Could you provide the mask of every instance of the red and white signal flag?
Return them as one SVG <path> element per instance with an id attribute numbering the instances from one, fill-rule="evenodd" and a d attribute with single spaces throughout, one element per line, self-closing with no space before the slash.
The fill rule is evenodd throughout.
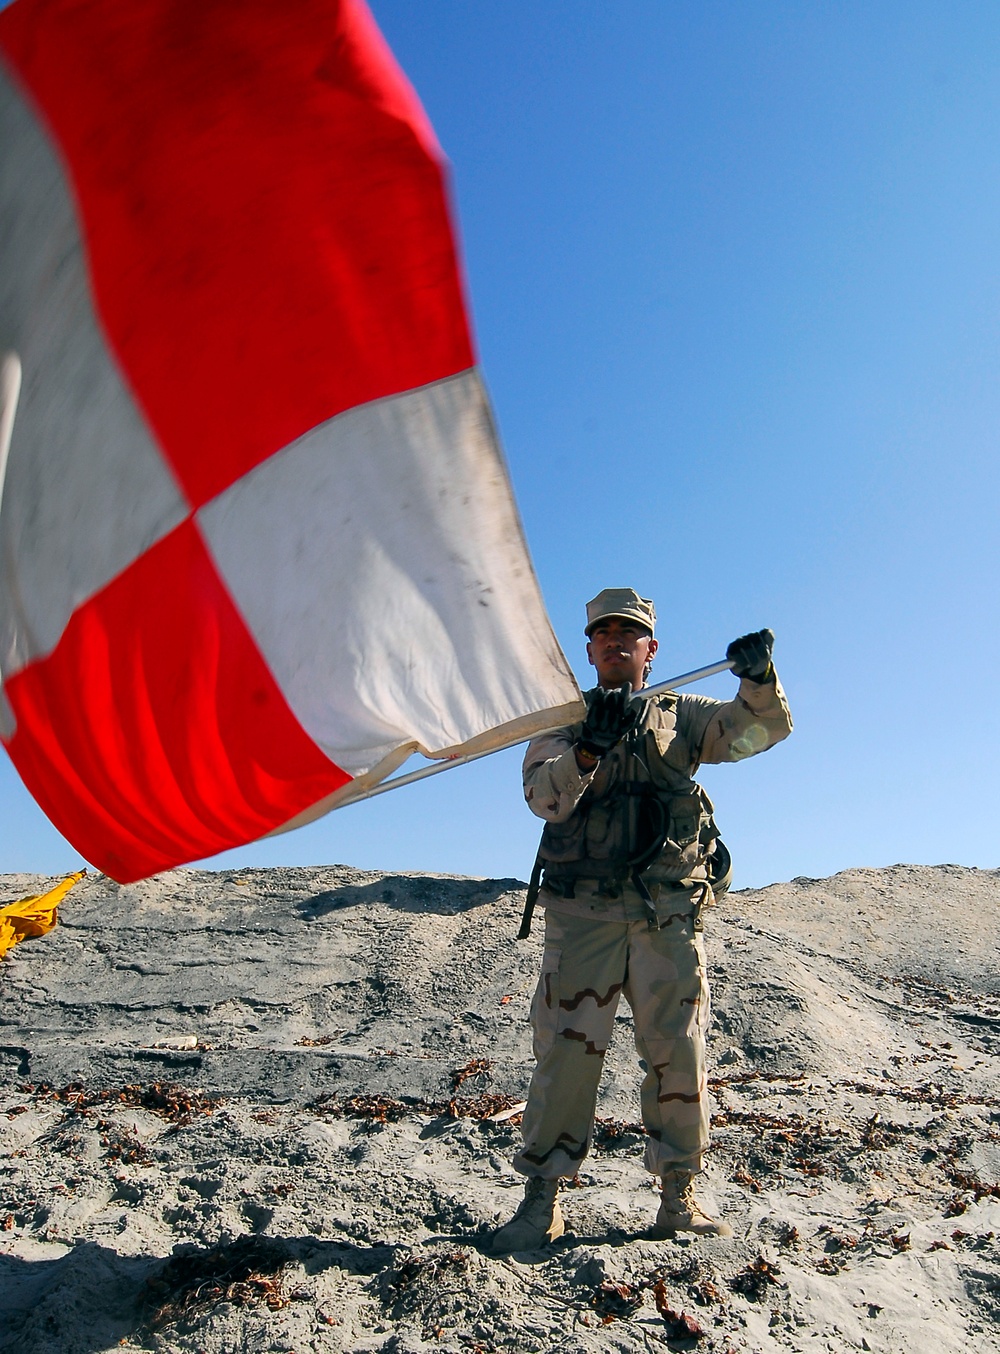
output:
<path id="1" fill-rule="evenodd" d="M 448 209 L 443 157 L 424 113 L 361 0 L 14 0 L 0 11 L 0 348 L 18 353 L 23 375 L 0 512 L 0 735 L 24 782 L 53 822 L 90 862 L 124 883 L 309 819 L 385 776 L 415 749 L 437 758 L 510 743 L 580 712 L 578 689 L 545 615 L 473 352 Z"/>

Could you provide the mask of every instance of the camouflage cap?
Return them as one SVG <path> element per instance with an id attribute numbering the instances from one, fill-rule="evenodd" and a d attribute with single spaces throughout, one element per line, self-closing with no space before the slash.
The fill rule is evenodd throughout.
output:
<path id="1" fill-rule="evenodd" d="M 647 628 L 651 634 L 655 632 L 656 611 L 652 601 L 641 597 L 631 588 L 609 588 L 603 590 L 587 604 L 587 623 L 584 633 L 589 637 L 594 627 L 600 621 L 611 616 L 630 619 L 638 622 Z"/>

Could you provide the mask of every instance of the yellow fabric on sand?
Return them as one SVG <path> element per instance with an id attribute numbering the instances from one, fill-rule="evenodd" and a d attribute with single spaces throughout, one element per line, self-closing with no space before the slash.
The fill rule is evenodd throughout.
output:
<path id="1" fill-rule="evenodd" d="M 43 935 L 57 925 L 56 908 L 71 888 L 85 876 L 87 870 L 81 870 L 69 876 L 46 893 L 21 899 L 0 908 L 0 958 L 11 947 L 27 937 Z"/>

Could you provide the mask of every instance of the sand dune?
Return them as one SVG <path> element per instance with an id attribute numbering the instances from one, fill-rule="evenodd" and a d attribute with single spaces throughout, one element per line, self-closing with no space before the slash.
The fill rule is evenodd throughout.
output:
<path id="1" fill-rule="evenodd" d="M 541 940 L 513 941 L 524 888 L 518 881 L 369 873 L 334 867 L 210 872 L 179 870 L 131 888 L 89 877 L 68 896 L 52 934 L 17 946 L 0 967 L 0 1351 L 276 1351 L 711 1350 L 1000 1351 L 1000 873 L 949 866 L 861 870 L 731 894 L 706 920 L 715 1005 L 712 1047 L 716 1130 L 707 1186 L 735 1228 L 734 1240 L 644 1241 L 657 1201 L 640 1164 L 636 1064 L 624 1010 L 607 1061 L 596 1148 L 562 1202 L 570 1231 L 551 1251 L 496 1261 L 480 1249 L 486 1232 L 513 1209 L 521 1187 L 509 1164 L 518 1122 L 484 1118 L 523 1097 L 530 1069 L 526 1013 Z M 43 888 L 39 877 L 0 875 L 0 902 Z"/>

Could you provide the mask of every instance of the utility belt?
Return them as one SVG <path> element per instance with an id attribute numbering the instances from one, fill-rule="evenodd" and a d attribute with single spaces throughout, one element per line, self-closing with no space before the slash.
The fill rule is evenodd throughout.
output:
<path id="1" fill-rule="evenodd" d="M 665 896 L 683 894 L 693 898 L 693 924 L 695 932 L 703 930 L 702 912 L 727 890 L 732 877 L 732 862 L 728 850 L 720 839 L 716 839 L 715 848 L 706 861 L 707 878 L 675 880 L 644 876 L 644 872 L 625 863 L 592 861 L 552 863 L 538 856 L 533 867 L 517 939 L 528 939 L 534 909 L 542 886 L 557 897 L 572 900 L 577 886 L 582 883 L 597 884 L 596 893 L 611 900 L 621 898 L 625 884 L 632 884 L 644 903 L 650 929 L 660 929 L 663 924 L 660 910 L 668 916 L 677 914 L 669 904 L 661 909 L 658 905 Z"/>

